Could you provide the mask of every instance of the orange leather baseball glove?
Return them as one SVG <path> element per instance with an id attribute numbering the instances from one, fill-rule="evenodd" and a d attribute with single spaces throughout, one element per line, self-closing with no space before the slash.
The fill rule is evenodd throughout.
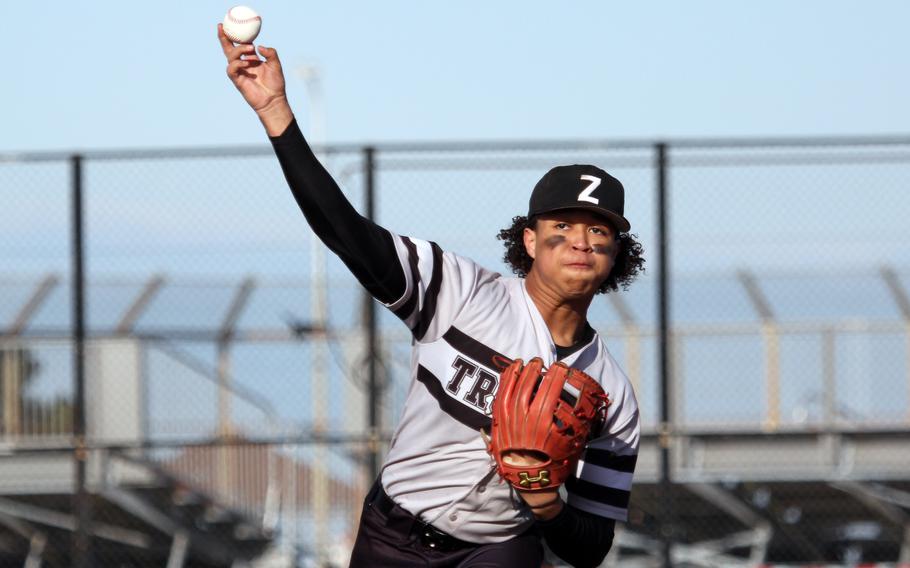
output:
<path id="1" fill-rule="evenodd" d="M 571 474 L 590 436 L 600 431 L 609 401 L 601 386 L 589 375 L 558 362 L 545 371 L 541 358 L 533 358 L 526 365 L 518 358 L 502 371 L 498 391 L 493 402 L 491 431 L 489 437 L 488 450 L 497 464 L 500 476 L 521 491 L 538 491 L 559 487 Z M 520 465 L 509 456 L 532 457 L 533 465 Z"/>

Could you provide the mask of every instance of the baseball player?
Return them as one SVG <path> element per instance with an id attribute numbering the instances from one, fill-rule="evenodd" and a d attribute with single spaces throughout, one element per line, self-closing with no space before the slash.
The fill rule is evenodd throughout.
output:
<path id="1" fill-rule="evenodd" d="M 219 26 L 218 35 L 228 63 L 226 73 L 264 125 L 294 197 L 313 230 L 346 265 L 367 290 L 406 324 L 414 337 L 409 393 L 380 476 L 367 494 L 350 566 L 395 566 L 534 567 L 543 563 L 543 541 L 558 556 L 575 566 L 599 566 L 612 544 L 615 520 L 625 520 L 640 434 L 638 407 L 630 383 L 585 317 L 594 295 L 628 285 L 642 268 L 641 247 L 629 233 L 630 224 L 623 214 L 623 186 L 600 168 L 586 165 L 560 166 L 548 171 L 532 191 L 527 215 L 518 216 L 499 236 L 507 247 L 505 258 L 519 277 L 504 277 L 426 240 L 395 234 L 358 214 L 306 144 L 286 98 L 284 78 L 277 52 L 269 47 L 231 44 Z M 503 369 L 519 359 L 554 369 L 563 364 L 574 373 L 592 377 L 610 400 L 602 421 L 584 442 L 584 451 L 562 488 L 539 473 L 531 478 L 535 491 L 504 481 L 502 463 L 493 459 L 483 432 L 490 429 L 492 408 Z M 508 454 L 509 464 L 533 464 L 541 457 L 520 447 Z M 571 405 L 580 394 L 567 387 L 559 397 Z"/>

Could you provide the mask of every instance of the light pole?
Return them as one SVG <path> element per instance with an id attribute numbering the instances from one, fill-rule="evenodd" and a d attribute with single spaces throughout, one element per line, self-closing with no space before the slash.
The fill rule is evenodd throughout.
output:
<path id="1" fill-rule="evenodd" d="M 310 484 L 312 504 L 315 524 L 315 536 L 317 559 L 320 565 L 326 565 L 329 539 L 328 533 L 329 515 L 329 477 L 326 468 L 330 457 L 325 446 L 316 443 Z M 296 73 L 303 81 L 307 92 L 309 116 L 307 138 L 311 146 L 317 149 L 316 157 L 325 165 L 326 155 L 318 150 L 326 144 L 326 132 L 320 67 L 314 64 L 301 64 L 296 69 Z M 314 336 L 309 343 L 311 366 L 310 386 L 312 410 L 312 432 L 322 435 L 327 429 L 326 404 L 328 349 L 324 333 L 321 338 Z M 324 330 L 327 326 L 327 276 L 325 247 L 312 231 L 310 237 L 310 324 Z M 297 522 L 295 517 L 292 533 L 296 541 Z"/>
<path id="2" fill-rule="evenodd" d="M 319 66 L 310 63 L 297 66 L 296 73 L 304 82 L 307 91 L 309 115 L 309 126 L 308 139 L 313 146 L 320 147 L 326 143 L 326 127 L 322 86 L 322 75 Z"/>

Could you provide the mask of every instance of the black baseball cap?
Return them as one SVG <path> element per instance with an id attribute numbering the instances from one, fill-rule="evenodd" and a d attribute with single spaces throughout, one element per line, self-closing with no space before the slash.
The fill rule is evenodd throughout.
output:
<path id="1" fill-rule="evenodd" d="M 573 209 L 586 209 L 604 217 L 620 232 L 630 231 L 630 222 L 623 216 L 624 202 L 624 188 L 620 181 L 594 165 L 576 165 L 556 166 L 548 171 L 534 187 L 529 202 L 528 218 L 544 213 L 560 210 Z"/>

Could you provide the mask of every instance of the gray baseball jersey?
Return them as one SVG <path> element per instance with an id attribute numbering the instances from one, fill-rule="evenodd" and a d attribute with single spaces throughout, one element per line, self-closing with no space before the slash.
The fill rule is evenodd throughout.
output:
<path id="1" fill-rule="evenodd" d="M 481 267 L 471 260 L 442 250 L 435 243 L 394 235 L 398 257 L 408 282 L 403 297 L 388 306 L 413 332 L 410 390 L 381 477 L 386 492 L 404 509 L 459 539 L 481 543 L 500 542 L 521 533 L 534 520 L 530 511 L 509 484 L 500 479 L 478 430 L 489 426 L 492 401 L 497 389 L 499 370 L 511 359 L 541 357 L 547 366 L 557 360 L 557 351 L 545 322 L 526 290 L 524 279 L 505 277 Z M 569 366 L 582 370 L 599 381 L 611 400 L 604 428 L 588 445 L 574 477 L 565 482 L 569 505 L 611 519 L 625 520 L 640 436 L 639 411 L 631 384 L 596 333 L 588 343 L 562 360 Z"/>

